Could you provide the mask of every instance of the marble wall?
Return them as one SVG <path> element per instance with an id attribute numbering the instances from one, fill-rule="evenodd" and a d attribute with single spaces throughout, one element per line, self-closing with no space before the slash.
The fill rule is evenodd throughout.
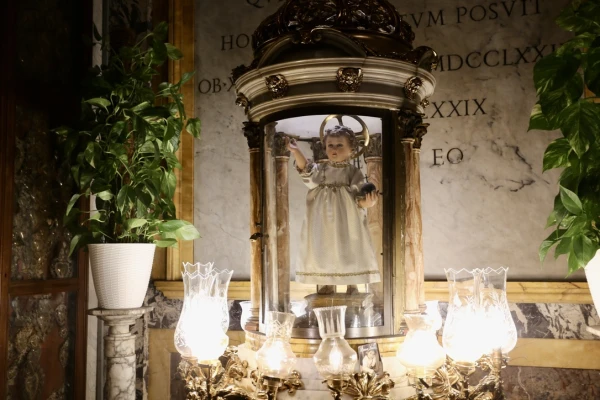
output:
<path id="1" fill-rule="evenodd" d="M 541 173 L 543 149 L 556 135 L 545 132 L 527 132 L 530 111 L 535 101 L 532 73 L 535 60 L 549 53 L 569 37 L 552 22 L 568 0 L 547 1 L 539 0 L 462 0 L 458 1 L 436 0 L 391 0 L 416 33 L 415 45 L 427 45 L 437 50 L 442 58 L 435 74 L 438 85 L 425 114 L 431 126 L 423 145 L 421 158 L 425 267 L 427 279 L 442 279 L 444 267 L 477 267 L 485 265 L 505 265 L 511 267 L 510 278 L 514 280 L 550 280 L 565 279 L 567 269 L 565 259 L 548 260 L 542 270 L 537 255 L 538 244 L 547 236 L 543 228 L 556 191 L 556 173 Z M 248 154 L 246 142 L 241 133 L 243 111 L 234 106 L 235 92 L 229 77 L 231 68 L 252 60 L 251 34 L 261 21 L 284 3 L 274 0 L 223 0 L 219 2 L 196 2 L 196 114 L 202 119 L 203 133 L 195 148 L 195 223 L 203 236 L 195 244 L 196 260 L 215 260 L 218 266 L 235 269 L 234 279 L 247 279 L 249 275 L 249 235 Z M 583 279 L 581 273 L 567 279 Z M 291 221 L 290 226 L 300 225 L 300 221 Z"/>

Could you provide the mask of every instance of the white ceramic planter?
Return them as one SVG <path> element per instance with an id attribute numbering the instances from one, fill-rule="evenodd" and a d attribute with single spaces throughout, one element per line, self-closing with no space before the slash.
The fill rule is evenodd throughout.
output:
<path id="1" fill-rule="evenodd" d="M 600 311 L 600 249 L 596 254 L 590 261 L 585 268 L 586 277 L 592 297 L 596 310 Z"/>
<path id="2" fill-rule="evenodd" d="M 124 309 L 141 307 L 147 290 L 151 272 L 155 248 L 155 244 L 88 244 L 92 274 L 100 308 L 109 309 Z"/>

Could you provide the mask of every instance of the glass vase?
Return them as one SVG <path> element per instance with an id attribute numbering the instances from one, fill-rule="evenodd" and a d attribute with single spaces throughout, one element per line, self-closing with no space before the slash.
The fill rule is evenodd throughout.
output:
<path id="1" fill-rule="evenodd" d="M 502 353 L 506 355 L 516 346 L 517 340 L 517 333 L 515 324 L 509 309 L 506 291 L 506 285 L 508 268 L 502 267 L 497 269 L 491 268 L 487 268 L 483 270 L 480 293 L 482 313 L 485 322 L 482 324 L 485 330 L 484 335 L 487 341 L 485 353 L 491 353 L 496 349 L 501 349 Z"/>
<path id="2" fill-rule="evenodd" d="M 276 378 L 284 379 L 289 376 L 296 362 L 296 357 L 291 348 L 290 342 L 295 316 L 293 313 L 287 313 L 272 311 L 267 313 L 267 324 L 266 341 L 256 354 L 258 368 L 261 375 Z"/>
<path id="3" fill-rule="evenodd" d="M 313 310 L 318 320 L 319 331 L 322 341 L 317 351 L 313 357 L 316 366 L 319 373 L 323 379 L 345 379 L 355 371 L 357 362 L 357 355 L 345 339 L 345 318 L 346 306 L 337 306 L 333 307 L 316 308 Z"/>
<path id="4" fill-rule="evenodd" d="M 229 339 L 222 328 L 222 299 L 215 295 L 214 287 L 217 275 L 212 263 L 204 264 L 198 263 L 194 264 L 186 263 L 183 267 L 182 276 L 184 284 L 184 299 L 183 306 L 175 332 L 174 339 L 176 349 L 184 358 L 195 358 L 201 363 L 213 363 L 222 355 L 228 344 Z"/>
<path id="5" fill-rule="evenodd" d="M 463 269 L 458 271 L 448 268 L 445 272 L 447 276 L 449 288 L 449 299 L 448 310 L 442 338 L 444 348 L 449 356 L 458 363 L 467 364 L 472 364 L 485 353 L 486 347 L 484 332 L 482 328 L 482 317 L 479 291 L 483 273 L 482 269 L 477 269 L 470 271 Z"/>

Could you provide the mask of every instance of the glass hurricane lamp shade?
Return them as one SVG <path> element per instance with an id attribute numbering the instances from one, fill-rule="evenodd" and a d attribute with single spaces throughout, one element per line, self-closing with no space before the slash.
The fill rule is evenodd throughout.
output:
<path id="1" fill-rule="evenodd" d="M 229 339 L 222 327 L 223 315 L 223 299 L 215 293 L 214 287 L 218 272 L 212 268 L 212 263 L 206 264 L 195 264 L 185 263 L 182 273 L 184 285 L 184 299 L 182 311 L 175 331 L 174 340 L 177 351 L 185 358 L 194 358 L 204 364 L 216 362 L 226 349 Z"/>
<path id="2" fill-rule="evenodd" d="M 431 318 L 432 326 L 431 328 L 435 331 L 439 330 L 442 326 L 443 320 L 441 315 L 439 311 L 439 300 L 431 300 L 429 301 L 425 301 L 426 309 L 425 314 Z"/>
<path id="3" fill-rule="evenodd" d="M 211 295 L 221 303 L 221 326 L 224 332 L 226 333 L 229 327 L 230 319 L 227 297 L 228 288 L 233 272 L 234 271 L 225 269 L 221 271 L 213 268 L 212 272 L 215 276 L 214 282 L 212 288 Z"/>
<path id="4" fill-rule="evenodd" d="M 482 327 L 483 321 L 480 303 L 479 289 L 483 271 L 479 269 L 471 271 L 450 269 L 445 270 L 449 285 L 449 298 L 448 311 L 444 328 L 442 340 L 445 351 L 453 360 L 461 364 L 471 364 L 478 360 L 487 350 L 487 344 Z"/>
<path id="5" fill-rule="evenodd" d="M 346 306 L 316 308 L 313 310 L 318 320 L 319 331 L 322 341 L 317 351 L 313 357 L 317 370 L 323 379 L 344 379 L 355 371 L 357 362 L 357 357 L 356 353 L 350 346 L 344 337 L 345 333 L 345 316 Z"/>
<path id="6" fill-rule="evenodd" d="M 258 369 L 261 375 L 273 378 L 285 379 L 290 375 L 296 362 L 296 357 L 291 348 L 290 342 L 292 330 L 295 318 L 295 314 L 272 311 L 267 313 L 267 339 L 256 355 Z"/>
<path id="7" fill-rule="evenodd" d="M 443 348 L 439 344 L 435 333 L 436 331 L 435 327 L 437 320 L 430 315 L 406 314 L 405 319 L 409 329 L 408 333 L 402 346 L 397 353 L 397 358 L 408 370 L 409 375 L 416 378 L 432 378 L 436 369 L 443 365 L 446 359 L 446 354 Z"/>
<path id="8" fill-rule="evenodd" d="M 506 292 L 506 283 L 508 268 L 502 267 L 497 269 L 487 268 L 483 270 L 480 293 L 483 322 L 484 336 L 486 339 L 486 353 L 491 353 L 500 348 L 503 354 L 507 354 L 516 346 L 517 340 L 517 334 L 515 324 L 509 309 Z"/>

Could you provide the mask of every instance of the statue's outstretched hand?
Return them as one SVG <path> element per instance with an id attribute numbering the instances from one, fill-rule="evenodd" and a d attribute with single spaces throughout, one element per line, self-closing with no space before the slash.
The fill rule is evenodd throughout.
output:
<path id="1" fill-rule="evenodd" d="M 293 152 L 299 149 L 295 139 L 288 137 L 286 137 L 285 140 L 286 147 L 291 151 Z"/>

